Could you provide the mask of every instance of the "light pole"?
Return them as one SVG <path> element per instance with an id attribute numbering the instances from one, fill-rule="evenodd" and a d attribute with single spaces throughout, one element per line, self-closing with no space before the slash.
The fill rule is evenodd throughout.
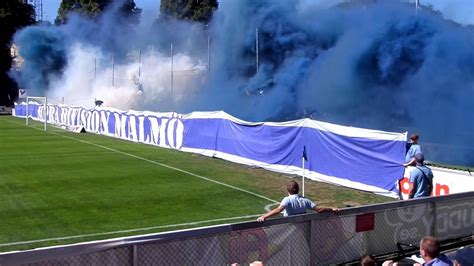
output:
<path id="1" fill-rule="evenodd" d="M 255 37 L 256 35 L 256 73 L 258 73 L 259 69 L 259 43 L 258 28 L 256 28 Z"/>
<path id="2" fill-rule="evenodd" d="M 210 80 L 211 62 L 210 50 L 211 48 L 211 37 L 209 31 L 209 24 L 206 24 L 205 26 L 207 33 L 208 36 L 207 41 L 207 64 L 208 76 L 208 80 Z"/>
<path id="3" fill-rule="evenodd" d="M 114 83 L 115 69 L 115 56 L 113 53 L 112 60 L 112 87 L 114 87 Z"/>
<path id="4" fill-rule="evenodd" d="M 173 92 L 174 86 L 173 81 L 174 83 L 173 71 L 174 73 L 173 64 L 173 43 L 171 43 L 170 46 L 171 64 L 171 80 L 170 84 L 171 86 L 170 90 L 171 96 L 171 111 L 174 112 L 174 101 Z"/>

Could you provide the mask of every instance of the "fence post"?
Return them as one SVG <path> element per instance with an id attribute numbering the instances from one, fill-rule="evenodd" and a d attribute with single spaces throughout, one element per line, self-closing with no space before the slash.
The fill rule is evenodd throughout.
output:
<path id="1" fill-rule="evenodd" d="M 316 252 L 315 248 L 316 244 L 315 233 L 315 229 L 314 220 L 310 220 L 309 223 L 310 221 L 310 265 L 316 265 L 316 260 L 315 262 L 316 255 L 315 251 Z"/>
<path id="2" fill-rule="evenodd" d="M 137 245 L 133 245 L 132 248 L 132 261 L 133 259 L 132 264 L 134 266 L 138 266 L 138 254 L 137 254 L 138 252 Z"/>
<path id="3" fill-rule="evenodd" d="M 437 214 L 436 209 L 437 207 L 435 202 L 430 202 L 430 206 L 431 210 L 430 213 L 432 216 L 432 222 L 430 230 L 430 235 L 437 237 L 437 229 L 436 231 L 437 225 Z"/>
<path id="4" fill-rule="evenodd" d="M 238 246 L 238 263 L 241 265 L 243 265 L 242 256 L 242 231 L 237 231 L 238 236 L 237 240 Z"/>

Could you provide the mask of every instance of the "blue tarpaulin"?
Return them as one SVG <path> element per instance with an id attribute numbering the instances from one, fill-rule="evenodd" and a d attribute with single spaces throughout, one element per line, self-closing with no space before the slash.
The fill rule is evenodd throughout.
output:
<path id="1" fill-rule="evenodd" d="M 50 105 L 48 109 L 48 122 L 55 124 L 69 126 L 82 126 L 89 132 L 191 152 L 217 157 L 236 162 L 290 174 L 301 174 L 301 162 L 304 148 L 307 155 L 306 169 L 308 178 L 368 191 L 394 196 L 398 194 L 396 182 L 403 177 L 404 170 L 403 166 L 405 151 L 406 133 L 396 133 L 342 126 L 308 119 L 277 123 L 253 123 L 242 121 L 223 112 L 195 112 L 183 115 L 172 113 L 139 112 L 133 111 L 126 112 L 111 108 L 86 109 L 81 107 L 57 106 Z M 29 107 L 29 115 L 34 119 L 44 121 L 46 114 L 44 106 L 32 103 Z M 21 117 L 26 115 L 26 104 L 15 105 L 15 115 Z"/>

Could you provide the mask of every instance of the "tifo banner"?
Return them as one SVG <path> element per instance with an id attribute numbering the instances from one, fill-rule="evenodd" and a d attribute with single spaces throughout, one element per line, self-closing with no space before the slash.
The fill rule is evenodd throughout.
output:
<path id="1" fill-rule="evenodd" d="M 49 123 L 66 126 L 83 126 L 86 131 L 138 142 L 226 159 L 231 161 L 264 168 L 270 170 L 292 174 L 302 174 L 302 155 L 305 148 L 308 160 L 305 164 L 307 178 L 396 197 L 398 193 L 397 188 L 397 181 L 403 177 L 404 170 L 403 166 L 405 151 L 406 133 L 395 133 L 341 126 L 307 119 L 278 123 L 253 123 L 242 121 L 223 112 L 195 112 L 184 115 L 173 113 L 163 113 L 130 111 L 126 112 L 111 108 L 86 109 L 81 107 L 76 107 L 49 105 L 47 114 Z M 28 106 L 28 114 L 33 119 L 44 121 L 46 116 L 45 107 L 31 102 Z M 26 115 L 26 104 L 15 105 L 15 115 L 22 118 Z"/>
<path id="2" fill-rule="evenodd" d="M 437 167 L 430 167 L 432 170 L 434 178 L 433 181 L 433 189 L 432 196 L 449 195 L 447 194 L 460 193 L 465 192 L 474 191 L 474 177 L 469 172 L 450 169 L 441 168 Z M 409 186 L 410 182 L 409 182 L 411 170 L 416 169 L 413 167 L 407 167 L 404 174 L 404 178 L 400 182 L 401 194 L 403 199 L 408 199 Z"/>

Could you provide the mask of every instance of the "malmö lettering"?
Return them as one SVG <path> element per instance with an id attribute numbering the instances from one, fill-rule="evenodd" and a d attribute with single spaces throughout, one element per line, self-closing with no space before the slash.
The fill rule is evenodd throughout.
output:
<path id="1" fill-rule="evenodd" d="M 47 118 L 49 123 L 60 125 L 75 126 L 80 126 L 84 127 L 86 131 L 118 138 L 164 147 L 176 149 L 181 149 L 183 144 L 184 128 L 184 122 L 178 117 L 161 117 L 154 115 L 149 115 L 120 112 L 103 109 L 87 109 L 80 107 L 48 106 Z M 37 119 L 42 120 L 46 119 L 46 114 L 44 106 L 35 106 L 31 113 L 33 117 L 37 111 Z"/>

